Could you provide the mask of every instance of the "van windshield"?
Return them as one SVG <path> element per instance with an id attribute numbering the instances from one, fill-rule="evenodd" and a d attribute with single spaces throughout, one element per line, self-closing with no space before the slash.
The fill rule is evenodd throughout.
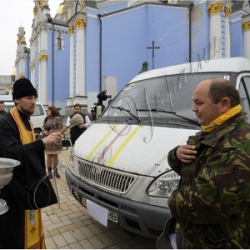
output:
<path id="1" fill-rule="evenodd" d="M 128 121 L 138 123 L 147 124 L 149 120 L 153 120 L 154 124 L 173 123 L 174 127 L 177 124 L 183 126 L 195 126 L 200 128 L 197 117 L 192 110 L 193 103 L 192 100 L 192 94 L 195 87 L 198 83 L 206 79 L 219 77 L 222 78 L 226 77 L 235 83 L 236 75 L 237 74 L 221 72 L 217 73 L 210 72 L 208 73 L 194 73 L 157 77 L 127 84 L 111 103 L 102 115 L 101 119 L 102 121 L 106 119 L 110 121 L 116 120 L 125 122 Z"/>

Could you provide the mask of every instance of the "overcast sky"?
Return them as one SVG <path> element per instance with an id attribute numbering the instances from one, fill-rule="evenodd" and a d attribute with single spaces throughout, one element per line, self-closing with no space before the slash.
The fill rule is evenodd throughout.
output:
<path id="1" fill-rule="evenodd" d="M 27 47 L 31 47 L 29 41 L 31 34 L 31 28 L 33 17 L 34 19 L 33 9 L 35 5 L 33 0 L 0 0 L 0 75 L 11 75 L 13 71 L 16 57 L 17 41 L 18 28 L 21 26 L 24 27 Z M 54 19 L 54 17 L 60 4 L 64 0 L 49 0 L 49 5 L 51 15 Z"/>

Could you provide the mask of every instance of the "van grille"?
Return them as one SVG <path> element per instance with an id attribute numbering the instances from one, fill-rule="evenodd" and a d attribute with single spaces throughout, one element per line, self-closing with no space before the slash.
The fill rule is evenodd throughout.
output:
<path id="1" fill-rule="evenodd" d="M 91 163 L 80 161 L 78 159 L 79 173 L 80 177 L 87 182 L 97 186 L 102 187 L 102 188 L 116 193 L 123 194 L 127 192 L 136 180 L 136 176 L 131 175 L 126 173 L 126 174 L 118 172 L 114 170 Z"/>

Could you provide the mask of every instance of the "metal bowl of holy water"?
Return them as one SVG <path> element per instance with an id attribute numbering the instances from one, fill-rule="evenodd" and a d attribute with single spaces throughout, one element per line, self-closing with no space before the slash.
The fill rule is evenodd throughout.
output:
<path id="1" fill-rule="evenodd" d="M 8 158 L 1 158 L 0 156 L 0 191 L 1 193 L 1 189 L 11 181 L 13 174 L 12 172 L 14 168 L 15 167 L 21 164 L 20 163 L 20 162 L 16 160 Z M 0 215 L 6 213 L 8 210 L 8 206 L 5 200 L 1 199 L 0 200 Z"/>

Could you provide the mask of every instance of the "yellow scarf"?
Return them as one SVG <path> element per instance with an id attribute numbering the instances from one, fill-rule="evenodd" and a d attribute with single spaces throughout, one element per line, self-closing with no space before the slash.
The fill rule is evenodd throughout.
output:
<path id="1" fill-rule="evenodd" d="M 45 249 L 46 247 L 44 237 L 44 231 L 42 221 L 41 211 L 42 210 L 39 209 L 35 210 L 25 210 L 25 223 L 24 228 L 25 238 L 24 236 L 25 241 L 24 245 L 25 249 Z M 29 120 L 32 131 L 27 130 L 27 129 L 24 124 L 16 107 L 13 107 L 10 111 L 10 113 L 15 121 L 18 127 L 19 132 L 22 143 L 24 145 L 35 141 L 35 137 L 34 132 L 33 125 Z"/>
<path id="2" fill-rule="evenodd" d="M 223 123 L 230 118 L 235 115 L 241 112 L 242 108 L 243 107 L 239 104 L 230 109 L 226 112 L 214 120 L 209 124 L 204 126 L 201 126 L 204 132 L 210 132 L 212 131 Z"/>

